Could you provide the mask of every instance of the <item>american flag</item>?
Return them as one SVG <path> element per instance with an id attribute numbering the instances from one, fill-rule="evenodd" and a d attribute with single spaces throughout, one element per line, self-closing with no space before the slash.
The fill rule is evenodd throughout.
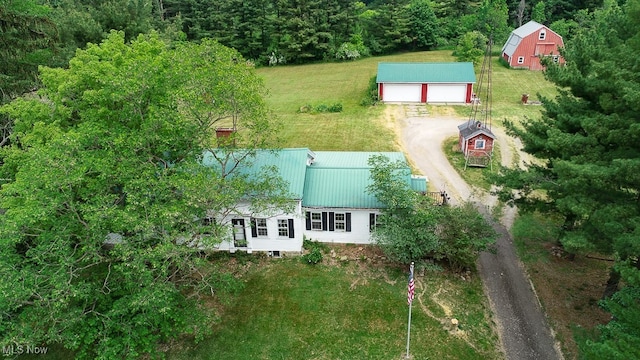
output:
<path id="1" fill-rule="evenodd" d="M 413 267 L 410 272 L 408 284 L 408 295 L 407 293 L 408 304 L 411 305 L 414 298 L 415 289 L 415 285 L 413 273 Z"/>

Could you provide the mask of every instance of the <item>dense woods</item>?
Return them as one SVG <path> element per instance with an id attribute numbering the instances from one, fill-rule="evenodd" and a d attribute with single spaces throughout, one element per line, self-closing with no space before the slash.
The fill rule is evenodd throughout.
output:
<path id="1" fill-rule="evenodd" d="M 12 35 L 3 40 L 2 52 L 25 50 L 35 45 L 45 49 L 57 43 L 56 59 L 39 57 L 40 63 L 68 60 L 77 47 L 83 48 L 88 42 L 99 43 L 113 29 L 123 31 L 127 39 L 134 38 L 137 34 L 157 30 L 170 37 L 191 40 L 213 38 L 225 45 L 236 49 L 246 58 L 260 64 L 273 64 L 278 62 L 297 63 L 352 58 L 369 54 L 373 55 L 412 50 L 426 50 L 442 46 L 454 46 L 462 34 L 476 30 L 488 35 L 493 29 L 497 44 L 505 40 L 509 30 L 531 19 L 547 24 L 564 35 L 576 27 L 575 15 L 586 9 L 592 10 L 601 4 L 601 0 L 585 1 L 546 0 L 542 1 L 503 0 L 462 1 L 398 0 L 376 1 L 332 0 L 244 0 L 114 0 L 108 1 L 86 0 L 2 0 L 0 4 L 3 33 Z M 27 24 L 33 25 L 31 31 L 23 27 Z"/>

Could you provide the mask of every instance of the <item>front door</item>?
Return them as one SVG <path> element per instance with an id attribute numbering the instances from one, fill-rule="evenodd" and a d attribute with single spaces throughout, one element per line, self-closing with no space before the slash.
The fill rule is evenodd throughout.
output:
<path id="1" fill-rule="evenodd" d="M 247 243 L 245 231 L 245 223 L 244 219 L 232 219 L 233 232 L 234 246 L 242 248 L 247 247 Z"/>

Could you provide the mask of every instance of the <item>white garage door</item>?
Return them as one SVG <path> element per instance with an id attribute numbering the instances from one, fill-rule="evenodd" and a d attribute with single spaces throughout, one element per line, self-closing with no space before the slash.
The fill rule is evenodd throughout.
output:
<path id="1" fill-rule="evenodd" d="M 467 84 L 429 84 L 427 91 L 427 103 L 466 103 L 466 92 Z"/>
<path id="2" fill-rule="evenodd" d="M 421 84 L 383 84 L 383 101 L 388 102 L 421 102 L 422 86 Z"/>

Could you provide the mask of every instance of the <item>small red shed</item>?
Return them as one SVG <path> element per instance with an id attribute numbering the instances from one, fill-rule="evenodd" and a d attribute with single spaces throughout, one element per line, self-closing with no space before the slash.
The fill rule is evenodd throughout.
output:
<path id="1" fill-rule="evenodd" d="M 559 48 L 564 46 L 562 37 L 544 25 L 531 21 L 514 30 L 512 32 L 502 49 L 502 58 L 513 68 L 523 68 L 531 70 L 544 70 L 540 61 L 542 57 L 552 57 L 554 62 L 564 63 L 564 59 L 559 55 Z"/>
<path id="2" fill-rule="evenodd" d="M 491 158 L 493 150 L 493 145 L 496 138 L 489 128 L 485 126 L 479 121 L 473 121 L 468 121 L 458 126 L 459 132 L 459 143 L 460 149 L 466 157 L 466 165 L 487 166 Z"/>

